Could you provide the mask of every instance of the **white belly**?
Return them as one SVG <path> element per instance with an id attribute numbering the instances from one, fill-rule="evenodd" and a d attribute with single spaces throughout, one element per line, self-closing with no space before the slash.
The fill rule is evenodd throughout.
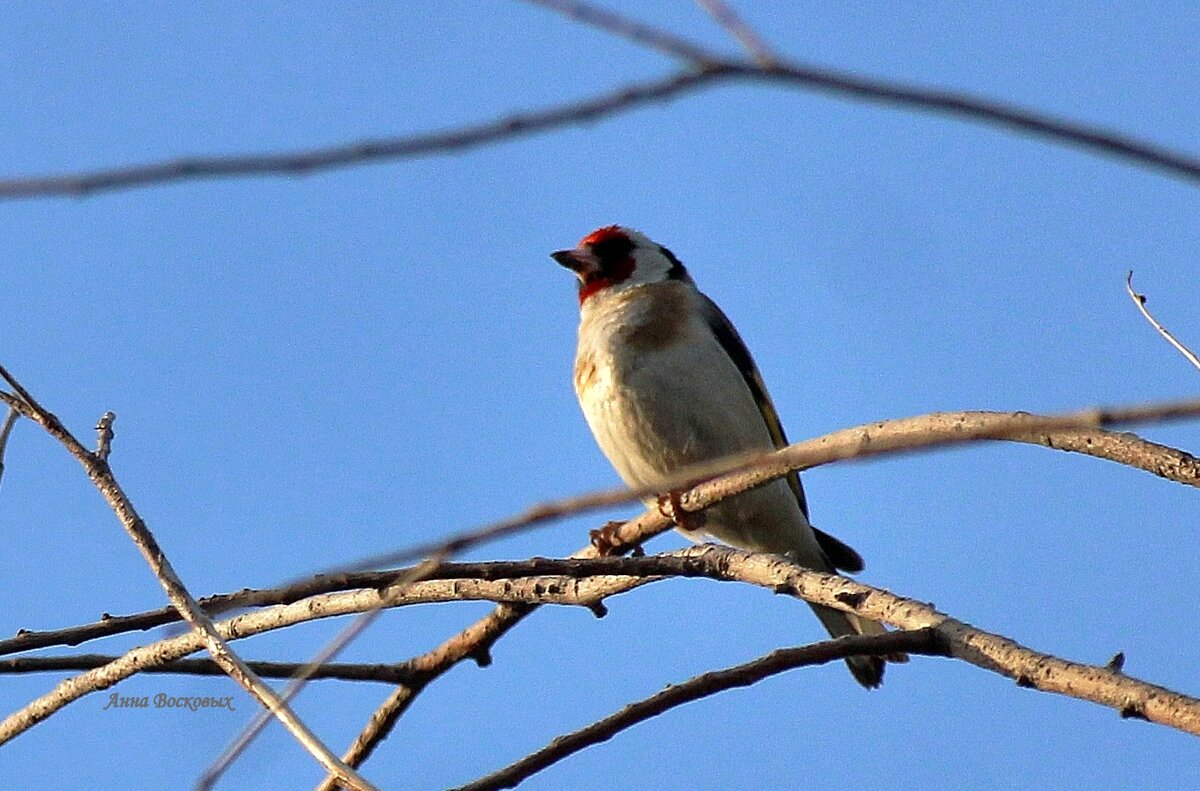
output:
<path id="1" fill-rule="evenodd" d="M 654 486 L 683 467 L 742 452 L 773 449 L 771 435 L 745 380 L 715 338 L 701 325 L 687 328 L 687 341 L 667 344 L 659 348 L 630 348 L 622 332 L 587 333 L 596 343 L 580 347 L 578 369 L 589 375 L 577 377 L 577 392 L 586 418 L 596 440 L 620 476 L 629 486 Z M 784 480 L 778 480 L 708 509 L 704 515 L 703 532 L 726 543 L 751 550 L 797 553 L 802 563 L 821 556 L 795 495 Z M 683 533 L 694 541 L 705 538 L 692 532 Z"/>

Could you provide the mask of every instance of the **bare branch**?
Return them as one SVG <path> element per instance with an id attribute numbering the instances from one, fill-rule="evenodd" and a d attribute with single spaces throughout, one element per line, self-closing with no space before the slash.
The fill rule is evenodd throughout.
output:
<path id="1" fill-rule="evenodd" d="M 474 546 L 524 531 L 562 517 L 643 500 L 666 491 L 682 492 L 681 504 L 695 511 L 794 471 L 802 471 L 838 461 L 929 449 L 985 440 L 1005 440 L 1050 445 L 1051 435 L 1091 431 L 1109 425 L 1189 419 L 1200 416 L 1200 399 L 1135 407 L 1099 408 L 1052 416 L 1039 416 L 1028 413 L 970 412 L 934 413 L 921 416 L 877 422 L 841 430 L 764 454 L 744 454 L 686 468 L 653 487 L 611 490 L 541 503 L 514 517 L 444 539 L 366 558 L 351 568 L 367 568 L 393 565 L 436 554 L 452 555 Z M 1078 442 L 1063 441 L 1061 449 L 1100 455 L 1099 451 Z M 1192 468 L 1193 478 L 1179 481 L 1200 486 Z M 1148 470 L 1167 477 L 1157 465 Z M 1185 472 L 1187 467 L 1167 467 Z"/>
<path id="2" fill-rule="evenodd" d="M 417 583 L 403 591 L 390 605 L 452 601 L 483 600 L 498 602 L 523 601 L 581 606 L 593 609 L 594 603 L 654 581 L 643 576 L 628 578 L 609 576 L 593 579 L 559 580 L 534 576 L 526 579 L 489 581 L 452 579 Z M 91 693 L 107 688 L 137 673 L 187 656 L 206 647 L 203 637 L 193 630 L 186 633 L 133 649 L 112 663 L 61 682 L 54 689 L 0 722 L 0 745 L 29 729 L 72 702 Z M 378 608 L 385 594 L 369 589 L 333 594 L 326 594 L 233 617 L 215 624 L 215 628 L 224 639 L 235 640 L 319 619 L 368 612 Z M 409 660 L 397 666 L 398 678 L 424 678 L 423 663 Z"/>
<path id="3" fill-rule="evenodd" d="M 535 558 L 531 560 L 464 563 L 443 563 L 425 573 L 426 579 L 404 587 L 397 584 L 411 569 L 324 576 L 276 589 L 248 590 L 204 598 L 200 602 L 211 615 L 224 610 L 290 604 L 330 593 L 368 590 L 375 597 L 358 609 L 334 612 L 339 615 L 383 606 L 388 608 L 401 606 L 463 600 L 522 601 L 592 606 L 602 598 L 616 592 L 608 589 L 563 591 L 548 582 L 540 594 L 527 594 L 517 589 L 507 590 L 503 588 L 472 587 L 471 581 L 494 582 L 529 576 L 554 576 L 562 572 L 553 560 Z M 57 630 L 37 632 L 24 630 L 16 636 L 0 642 L 0 656 L 54 646 L 71 646 L 121 633 L 152 628 L 180 620 L 179 613 L 170 607 L 124 616 L 108 616 L 98 622 Z M 377 594 L 383 589 L 389 589 L 386 598 Z"/>
<path id="4" fill-rule="evenodd" d="M 885 656 L 899 652 L 913 654 L 948 656 L 948 647 L 942 643 L 935 629 L 923 629 L 866 636 L 851 636 L 804 646 L 780 649 L 741 665 L 705 673 L 626 706 L 619 711 L 572 733 L 557 737 L 546 746 L 495 772 L 458 788 L 454 791 L 490 791 L 514 787 L 532 775 L 588 747 L 608 740 L 618 733 L 684 704 L 728 690 L 752 685 L 766 678 L 796 668 L 823 664 L 855 655 Z"/>
<path id="5" fill-rule="evenodd" d="M 1146 307 L 1147 299 L 1145 295 L 1135 292 L 1132 285 L 1133 272 L 1130 271 L 1127 276 L 1126 287 L 1127 292 L 1147 321 L 1196 368 L 1200 369 L 1200 358 L 1180 342 L 1160 323 L 1153 317 Z"/>
<path id="6" fill-rule="evenodd" d="M 557 575 L 495 580 L 448 580 L 415 585 L 442 586 L 458 598 L 486 595 L 504 600 L 551 601 L 586 605 L 587 600 L 624 592 L 652 580 L 678 576 L 747 583 L 906 629 L 936 628 L 952 657 L 1011 678 L 1022 686 L 1065 695 L 1111 707 L 1125 716 L 1142 718 L 1200 736 L 1200 700 L 1141 681 L 1110 666 L 1082 665 L 1044 654 L 956 620 L 929 605 L 835 575 L 805 569 L 777 555 L 748 552 L 718 545 L 704 545 L 655 556 L 523 561 L 510 564 L 506 571 L 554 571 Z M 386 594 L 374 590 L 323 596 L 257 613 L 241 615 L 217 625 L 221 633 L 239 638 L 296 623 L 371 608 Z M 105 687 L 145 667 L 172 661 L 204 647 L 202 639 L 193 632 L 134 650 L 110 664 L 91 673 L 107 673 Z M 440 660 L 431 654 L 392 666 L 398 676 L 419 682 Z M 486 664 L 473 634 L 455 650 L 475 649 L 473 657 Z"/>
<path id="7" fill-rule="evenodd" d="M 1079 424 L 1108 425 L 1114 420 L 1146 416 L 1146 410 L 1091 410 L 1069 416 L 1050 418 L 1023 413 L 945 413 L 859 426 L 793 445 L 766 457 L 772 466 L 707 482 L 680 497 L 687 510 L 697 510 L 793 469 L 806 469 L 841 459 L 918 449 L 933 435 L 945 442 L 999 439 L 1031 443 L 1099 456 L 1112 452 L 1115 459 L 1142 462 L 1154 455 L 1153 444 L 1132 437 L 1129 445 L 1106 431 L 1103 436 L 1111 441 L 1102 446 L 1088 442 L 1088 434 L 1099 429 L 1079 428 Z M 390 732 L 401 715 L 426 686 L 464 659 L 486 656 L 492 645 L 536 608 L 505 604 L 431 651 L 410 661 L 424 669 L 425 676 L 415 683 L 399 686 L 379 707 L 342 758 L 350 765 L 358 767 Z M 614 535 L 619 547 L 634 547 L 671 527 L 658 510 L 650 510 L 621 526 Z M 1166 477 L 1178 471 L 1178 481 L 1200 487 L 1196 459 L 1173 449 L 1166 450 L 1184 457 L 1179 466 L 1147 464 L 1144 469 Z M 596 557 L 596 550 L 589 545 L 572 557 Z M 317 788 L 321 791 L 336 789 L 337 782 L 329 777 Z M 1163 405 L 1166 412 L 1181 417 L 1182 405 Z M 517 524 L 503 524 L 503 530 L 516 530 Z M 490 528 L 475 533 L 484 535 Z"/>
<path id="8" fill-rule="evenodd" d="M 446 130 L 275 154 L 253 154 L 189 158 L 67 175 L 0 180 L 0 200 L 56 196 L 79 197 L 102 191 L 210 178 L 262 176 L 299 176 L 326 169 L 454 152 L 582 122 L 596 120 L 633 107 L 681 94 L 702 83 L 716 81 L 727 74 L 688 71 L 650 82 L 633 85 L 606 95 L 544 110 L 510 115 L 496 120 Z"/>
<path id="9" fill-rule="evenodd" d="M 271 688 L 259 679 L 229 647 L 178 576 L 156 540 L 113 475 L 106 460 L 88 451 L 55 416 L 43 408 L 6 369 L 0 366 L 0 375 L 22 397 L 30 412 L 29 416 L 64 446 L 80 463 L 114 512 L 145 559 L 173 605 L 194 630 L 203 637 L 206 646 L 216 662 L 226 670 L 227 674 L 272 712 L 307 750 L 329 771 L 350 787 L 358 789 L 372 789 L 369 783 L 337 758 L 279 698 Z"/>
<path id="10" fill-rule="evenodd" d="M 7 413 L 4 421 L 0 428 L 0 480 L 2 480 L 4 471 L 4 458 L 7 445 L 11 432 L 20 414 L 16 406 L 12 405 L 8 405 Z"/>
<path id="11" fill-rule="evenodd" d="M 79 654 L 79 655 L 23 657 L 0 660 L 0 674 L 20 674 L 94 670 L 116 661 L 121 657 L 115 655 Z M 348 681 L 399 683 L 407 678 L 398 664 L 328 663 L 320 666 L 311 674 L 310 679 L 332 679 Z M 225 677 L 225 671 L 211 659 L 180 659 L 164 665 L 144 667 L 139 672 L 151 674 L 171 674 Z M 306 663 L 270 662 L 248 660 L 247 664 L 261 677 L 287 679 L 306 667 Z"/>
<path id="12" fill-rule="evenodd" d="M 938 650 L 921 652 L 948 655 L 1015 680 L 1019 686 L 1070 696 L 1113 708 L 1124 717 L 1143 718 L 1200 736 L 1200 700 L 1125 675 L 1115 665 L 1082 665 L 1045 654 L 954 619 L 925 604 L 834 575 L 811 571 L 769 553 L 751 553 L 722 546 L 706 545 L 661 555 L 637 558 L 608 558 L 585 561 L 544 561 L 543 570 L 556 567 L 564 574 L 608 573 L 628 577 L 639 575 L 700 577 L 747 583 L 853 613 L 907 630 L 933 628 L 937 631 Z M 410 661 L 417 676 L 393 693 L 394 707 L 377 710 L 377 717 L 403 711 L 430 678 L 419 678 L 422 671 L 432 673 L 449 660 L 445 653 L 466 657 L 473 641 L 490 637 L 489 645 L 522 617 L 521 611 L 504 613 L 499 610 L 443 647 L 444 654 L 433 652 Z M 386 724 L 372 720 L 372 730 L 386 729 Z M 347 754 L 347 762 L 358 762 L 362 756 Z M 356 744 L 355 749 L 369 753 L 369 745 Z M 332 788 L 337 785 L 328 781 L 321 788 Z"/>
<path id="13" fill-rule="evenodd" d="M 771 67 L 776 61 L 776 57 L 754 29 L 744 22 L 731 6 L 721 0 L 696 0 L 697 3 L 740 44 L 757 64 L 763 67 Z"/>
<path id="14" fill-rule="evenodd" d="M 861 100 L 944 114 L 1003 127 L 1068 144 L 1144 167 L 1158 168 L 1175 177 L 1200 182 L 1200 158 L 1116 132 L 1066 120 L 1018 106 L 958 92 L 932 89 L 789 61 L 778 61 L 767 67 L 745 62 L 713 59 L 698 70 L 686 70 L 655 81 L 637 84 L 600 97 L 437 132 L 380 138 L 355 143 L 281 153 L 187 158 L 71 174 L 0 179 L 0 200 L 57 196 L 83 196 L 106 190 L 131 188 L 205 178 L 306 175 L 319 170 L 449 153 L 584 122 L 598 120 L 650 102 L 668 100 L 709 85 L 738 81 L 780 83 Z"/>

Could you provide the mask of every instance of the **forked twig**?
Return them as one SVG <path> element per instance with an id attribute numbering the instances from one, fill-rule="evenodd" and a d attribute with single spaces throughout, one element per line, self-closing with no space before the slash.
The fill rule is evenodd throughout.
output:
<path id="1" fill-rule="evenodd" d="M 36 422 L 67 449 L 85 469 L 89 477 L 108 503 L 147 562 L 172 604 L 203 640 L 213 658 L 230 676 L 276 716 L 312 755 L 330 772 L 351 788 L 370 789 L 371 785 L 356 772 L 337 758 L 248 666 L 233 652 L 187 589 L 156 540 L 115 478 L 106 460 L 87 450 L 55 416 L 39 404 L 31 395 L 1 364 L 0 375 L 20 397 L 21 401 L 6 400 Z M 20 717 L 20 711 L 4 722 Z"/>

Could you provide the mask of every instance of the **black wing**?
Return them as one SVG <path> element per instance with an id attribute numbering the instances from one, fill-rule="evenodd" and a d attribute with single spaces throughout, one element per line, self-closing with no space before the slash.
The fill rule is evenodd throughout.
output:
<path id="1" fill-rule="evenodd" d="M 776 449 L 789 445 L 780 420 L 760 374 L 747 347 L 730 321 L 713 301 L 700 293 L 701 312 L 723 349 L 740 372 L 756 403 Z M 864 570 L 863 560 L 853 548 L 824 532 L 814 527 L 813 531 L 820 547 L 832 565 L 837 569 L 855 573 Z M 805 495 L 797 473 L 791 472 L 785 478 L 807 520 L 809 514 Z"/>

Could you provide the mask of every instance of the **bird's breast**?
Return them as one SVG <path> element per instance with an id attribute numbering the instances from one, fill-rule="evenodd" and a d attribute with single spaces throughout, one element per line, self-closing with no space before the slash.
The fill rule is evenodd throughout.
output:
<path id="1" fill-rule="evenodd" d="M 599 444 L 625 482 L 635 486 L 652 485 L 682 467 L 745 451 L 773 447 L 768 429 L 741 374 L 691 304 L 685 301 L 691 295 L 682 284 L 662 284 L 649 294 L 635 294 L 639 298 L 601 303 L 583 315 L 575 367 L 575 386 L 583 412 Z"/>

